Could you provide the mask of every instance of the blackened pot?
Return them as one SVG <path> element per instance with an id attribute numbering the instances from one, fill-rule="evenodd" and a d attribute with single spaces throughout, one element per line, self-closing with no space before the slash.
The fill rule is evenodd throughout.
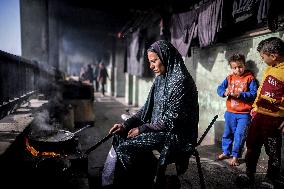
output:
<path id="1" fill-rule="evenodd" d="M 64 154 L 74 153 L 76 150 L 78 146 L 78 137 L 77 137 L 71 132 L 64 130 L 59 130 L 55 132 L 55 133 L 44 136 L 38 137 L 40 136 L 29 136 L 28 139 L 29 145 L 33 147 L 36 150 L 40 152 L 53 152 L 57 153 Z"/>

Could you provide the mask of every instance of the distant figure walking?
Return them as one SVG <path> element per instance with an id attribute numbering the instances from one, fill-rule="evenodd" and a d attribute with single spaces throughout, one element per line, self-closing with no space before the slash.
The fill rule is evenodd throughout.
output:
<path id="1" fill-rule="evenodd" d="M 94 83 L 95 92 L 98 92 L 99 90 L 99 82 L 97 78 L 98 78 L 99 72 L 99 68 L 100 70 L 99 64 L 95 64 L 93 68 L 93 73 L 94 81 L 93 85 Z"/>
<path id="2" fill-rule="evenodd" d="M 86 69 L 83 65 L 80 70 L 79 79 L 80 81 L 84 81 L 85 79 L 86 70 L 85 72 Z"/>
<path id="3" fill-rule="evenodd" d="M 107 78 L 109 78 L 109 76 L 105 67 L 103 63 L 100 63 L 99 66 L 99 71 L 98 80 L 101 87 L 102 96 L 105 96 L 105 86 Z"/>
<path id="4" fill-rule="evenodd" d="M 93 69 L 91 64 L 88 64 L 87 67 L 85 76 L 85 80 L 91 84 L 92 86 L 93 84 L 93 79 L 94 81 L 93 73 Z"/>

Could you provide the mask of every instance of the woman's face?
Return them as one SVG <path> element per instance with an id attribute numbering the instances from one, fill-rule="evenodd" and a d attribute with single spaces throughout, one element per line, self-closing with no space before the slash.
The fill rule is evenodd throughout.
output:
<path id="1" fill-rule="evenodd" d="M 156 76 L 162 75 L 166 72 L 166 68 L 165 67 L 162 63 L 160 59 L 156 53 L 150 51 L 146 54 L 148 55 L 148 59 L 150 63 L 150 69 L 154 72 Z"/>

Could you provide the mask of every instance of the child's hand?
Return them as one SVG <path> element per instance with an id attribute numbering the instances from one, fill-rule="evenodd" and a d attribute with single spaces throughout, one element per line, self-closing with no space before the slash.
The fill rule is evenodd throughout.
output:
<path id="1" fill-rule="evenodd" d="M 240 94 L 241 93 L 231 93 L 230 96 L 237 98 L 239 98 Z"/>
<path id="2" fill-rule="evenodd" d="M 251 118 L 253 119 L 255 117 L 256 113 L 254 109 L 253 108 L 250 112 Z"/>
<path id="3" fill-rule="evenodd" d="M 228 88 L 227 88 L 224 94 L 224 96 L 229 96 L 229 92 Z"/>
<path id="4" fill-rule="evenodd" d="M 224 94 L 224 96 L 231 96 L 237 98 L 241 95 L 240 94 L 238 91 L 238 93 L 234 93 L 229 91 L 228 88 L 227 88 Z"/>

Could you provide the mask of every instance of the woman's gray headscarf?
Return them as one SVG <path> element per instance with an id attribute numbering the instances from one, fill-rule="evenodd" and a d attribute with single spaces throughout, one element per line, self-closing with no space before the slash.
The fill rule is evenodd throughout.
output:
<path id="1" fill-rule="evenodd" d="M 160 79 L 165 79 L 165 83 L 163 95 L 164 97 L 162 113 L 162 119 L 168 131 L 176 132 L 182 135 L 186 133 L 187 138 L 189 132 L 191 136 L 190 139 L 194 143 L 197 138 L 197 130 L 199 117 L 198 100 L 197 88 L 193 79 L 189 73 L 185 65 L 181 55 L 178 51 L 170 42 L 163 40 L 159 40 L 154 43 L 148 48 L 147 52 L 151 51 L 156 53 L 159 57 L 162 63 L 166 68 L 166 73 L 162 76 L 156 77 L 144 107 L 142 114 L 142 121 L 146 123 L 151 119 L 151 114 L 153 106 L 154 98 L 154 91 L 160 89 L 155 89 L 155 83 Z"/>
<path id="2" fill-rule="evenodd" d="M 161 165 L 171 161 L 171 159 L 176 159 L 176 164 L 181 156 L 188 158 L 188 154 L 192 149 L 192 145 L 195 145 L 197 141 L 197 133 L 199 117 L 198 96 L 197 89 L 194 81 L 184 64 L 182 57 L 175 47 L 170 42 L 163 40 L 159 40 L 152 44 L 147 50 L 148 51 L 155 52 L 159 57 L 162 63 L 166 68 L 166 72 L 162 75 L 156 77 L 143 107 L 133 116 L 123 123 L 126 129 L 130 129 L 139 126 L 147 125 L 154 126 L 153 132 L 160 131 L 159 134 L 165 137 L 161 145 L 163 145 L 160 156 L 159 161 Z M 153 133 L 143 133 L 148 142 Z M 159 137 L 150 140 L 159 140 Z M 178 156 L 178 157 L 170 157 L 171 155 Z M 120 154 L 122 158 L 125 154 Z M 124 159 L 129 159 L 129 157 L 124 157 Z"/>

